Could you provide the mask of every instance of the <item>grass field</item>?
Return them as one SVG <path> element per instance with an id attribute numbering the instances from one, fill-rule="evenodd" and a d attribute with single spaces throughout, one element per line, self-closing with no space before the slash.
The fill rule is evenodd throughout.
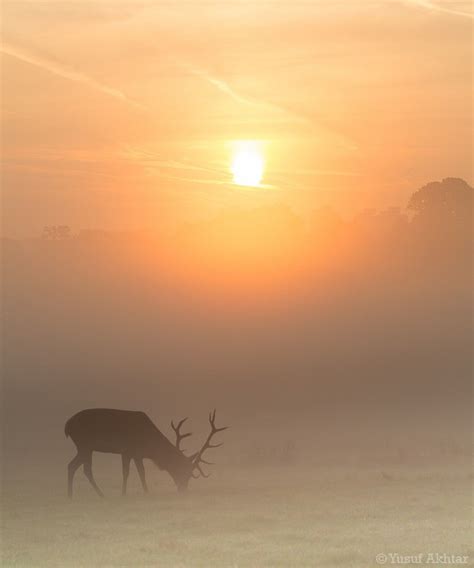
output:
<path id="1" fill-rule="evenodd" d="M 118 460 L 97 456 L 94 463 L 96 480 L 107 495 L 103 501 L 97 498 L 79 470 L 76 479 L 75 499 L 70 503 L 65 497 L 65 469 L 35 472 L 25 467 L 14 479 L 7 471 L 3 481 L 2 566 L 10 567 L 117 567 L 121 566 L 204 567 L 369 567 L 378 565 L 375 558 L 380 553 L 405 555 L 435 552 L 469 556 L 469 561 L 461 565 L 474 565 L 471 531 L 471 477 L 468 466 L 446 467 L 413 466 L 348 468 L 339 466 L 303 468 L 298 466 L 220 467 L 209 480 L 194 480 L 187 495 L 178 495 L 166 474 L 147 464 L 147 471 L 152 493 L 146 497 L 140 491 L 136 471 L 131 472 L 129 496 L 120 497 L 120 468 Z"/>

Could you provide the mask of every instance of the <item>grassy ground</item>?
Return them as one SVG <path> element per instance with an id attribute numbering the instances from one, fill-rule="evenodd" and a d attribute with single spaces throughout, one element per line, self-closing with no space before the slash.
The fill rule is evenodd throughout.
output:
<path id="1" fill-rule="evenodd" d="M 136 471 L 131 472 L 130 494 L 125 498 L 120 497 L 120 462 L 106 463 L 98 459 L 95 464 L 96 479 L 106 494 L 106 499 L 99 500 L 83 478 L 82 470 L 78 472 L 75 499 L 69 503 L 65 497 L 65 471 L 51 473 L 25 471 L 13 481 L 7 473 L 3 485 L 3 567 L 117 567 L 121 566 L 206 567 L 366 567 L 377 566 L 375 558 L 378 553 L 398 553 L 402 555 L 436 552 L 470 556 L 468 565 L 474 565 L 470 520 L 471 477 L 467 469 L 415 468 L 301 468 L 297 466 L 246 468 L 220 468 L 210 479 L 193 481 L 188 494 L 178 495 L 166 475 L 146 464 L 152 495 L 144 496 L 140 493 Z"/>

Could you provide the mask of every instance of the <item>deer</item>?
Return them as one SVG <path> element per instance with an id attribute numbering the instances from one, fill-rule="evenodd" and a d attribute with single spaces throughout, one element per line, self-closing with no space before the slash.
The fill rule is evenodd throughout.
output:
<path id="1" fill-rule="evenodd" d="M 174 444 L 158 429 L 146 413 L 138 411 L 98 408 L 80 410 L 65 423 L 65 436 L 71 438 L 77 449 L 77 453 L 67 466 L 68 474 L 68 497 L 72 499 L 74 474 L 82 464 L 83 471 L 98 496 L 105 497 L 93 478 L 92 469 L 92 452 L 122 454 L 122 495 L 126 495 L 131 460 L 133 460 L 139 475 L 144 493 L 148 493 L 143 459 L 151 459 L 159 469 L 167 472 L 172 478 L 179 492 L 186 491 L 191 478 L 210 477 L 202 469 L 201 464 L 214 465 L 204 459 L 203 455 L 207 450 L 219 447 L 223 444 L 210 443 L 214 436 L 229 427 L 217 427 L 215 423 L 216 409 L 209 413 L 210 432 L 201 449 L 189 456 L 185 455 L 180 445 L 183 440 L 192 435 L 192 432 L 182 433 L 181 429 L 188 418 L 183 418 L 176 425 L 172 419 L 171 425 L 176 437 Z"/>

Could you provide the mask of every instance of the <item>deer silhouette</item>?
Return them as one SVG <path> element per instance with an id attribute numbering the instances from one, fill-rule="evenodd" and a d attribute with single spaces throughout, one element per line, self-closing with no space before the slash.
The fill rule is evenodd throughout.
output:
<path id="1" fill-rule="evenodd" d="M 134 461 L 145 493 L 148 492 L 143 462 L 145 458 L 152 460 L 159 469 L 167 471 L 174 481 L 179 491 L 186 491 L 191 477 L 209 477 L 201 468 L 201 464 L 212 465 L 203 458 L 204 451 L 223 445 L 211 443 L 212 436 L 228 428 L 215 426 L 216 409 L 209 414 L 210 433 L 200 450 L 190 456 L 186 456 L 180 448 L 181 441 L 193 433 L 182 433 L 181 429 L 187 418 L 181 420 L 176 424 L 171 420 L 171 426 L 176 435 L 175 445 L 161 432 L 144 412 L 100 408 L 83 410 L 72 416 L 65 424 L 65 436 L 71 438 L 77 448 L 77 454 L 68 465 L 68 496 L 72 499 L 73 489 L 73 481 L 76 470 L 83 464 L 84 473 L 98 495 L 103 497 L 103 493 L 95 482 L 92 472 L 92 452 L 121 454 L 123 479 L 122 494 L 126 494 L 130 465 L 130 461 Z"/>

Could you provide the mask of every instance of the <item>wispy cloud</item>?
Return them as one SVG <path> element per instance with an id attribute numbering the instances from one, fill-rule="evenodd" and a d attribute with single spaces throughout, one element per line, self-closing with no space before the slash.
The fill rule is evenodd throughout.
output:
<path id="1" fill-rule="evenodd" d="M 2 42 L 0 45 L 0 52 L 29 64 L 35 66 L 64 79 L 83 84 L 103 93 L 133 107 L 143 109 L 142 105 L 131 99 L 120 90 L 98 81 L 81 71 L 75 69 L 57 61 L 37 54 L 31 51 L 16 46 L 9 43 Z"/>
<path id="2" fill-rule="evenodd" d="M 174 170 L 183 170 L 195 171 L 214 174 L 221 173 L 226 170 L 217 168 L 206 167 L 185 161 L 174 160 L 164 158 L 151 151 L 149 151 L 135 147 L 127 146 L 122 150 L 122 155 L 125 159 L 129 159 L 136 163 L 139 162 L 145 167 L 160 168 L 164 168 Z"/>
<path id="3" fill-rule="evenodd" d="M 159 177 L 171 180 L 211 185 L 227 185 L 229 182 L 223 168 L 217 167 L 206 167 L 185 161 L 169 159 L 163 157 L 155 153 L 135 147 L 126 147 L 122 154 L 125 159 L 131 160 L 135 164 L 139 163 L 145 172 L 152 177 Z"/>
<path id="4" fill-rule="evenodd" d="M 471 10 L 470 12 L 454 8 L 447 6 L 448 2 L 444 2 L 443 4 L 429 0 L 405 0 L 406 3 L 421 7 L 433 11 L 442 12 L 447 13 L 453 15 L 474 19 L 474 14 Z"/>
<path id="5" fill-rule="evenodd" d="M 184 67 L 192 74 L 203 79 L 215 87 L 223 93 L 228 95 L 237 102 L 243 104 L 267 109 L 267 110 L 286 115 L 290 118 L 295 121 L 307 123 L 309 121 L 308 117 L 303 116 L 288 109 L 281 105 L 276 104 L 272 102 L 241 94 L 228 83 L 224 80 L 215 76 L 208 72 L 198 67 L 189 64 L 185 64 Z"/>
<path id="6" fill-rule="evenodd" d="M 287 174 L 293 176 L 306 176 L 310 177 L 315 176 L 332 176 L 355 177 L 359 177 L 361 174 L 358 172 L 353 171 L 335 170 L 313 169 L 308 169 L 296 168 L 298 169 L 284 170 L 276 170 L 275 173 L 277 175 L 283 174 L 283 175 Z"/>
<path id="7" fill-rule="evenodd" d="M 253 100 L 243 96 L 236 92 L 228 83 L 221 79 L 216 78 L 207 72 L 203 70 L 199 69 L 195 67 L 187 66 L 188 70 L 193 74 L 204 79 L 205 80 L 222 92 L 228 95 L 236 101 L 240 103 L 252 105 L 257 103 Z"/>
<path id="8" fill-rule="evenodd" d="M 292 122 L 300 123 L 309 127 L 316 127 L 324 131 L 333 138 L 333 140 L 346 149 L 352 151 L 357 149 L 356 144 L 344 134 L 339 132 L 326 122 L 324 117 L 298 111 L 290 107 L 263 99 L 242 94 L 235 89 L 227 82 L 196 66 L 187 63 L 182 66 L 190 73 L 206 81 L 237 102 L 246 105 L 250 105 L 276 114 L 285 117 Z"/>

